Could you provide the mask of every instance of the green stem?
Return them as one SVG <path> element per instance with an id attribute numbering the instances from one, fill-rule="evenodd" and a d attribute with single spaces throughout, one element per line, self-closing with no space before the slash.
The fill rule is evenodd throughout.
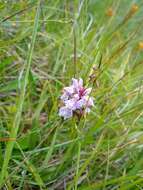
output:
<path id="1" fill-rule="evenodd" d="M 80 163 L 80 159 L 81 147 L 81 143 L 82 142 L 78 141 L 78 146 L 77 159 L 77 166 L 76 170 L 75 183 L 75 190 L 77 190 L 78 182 L 79 171 Z"/>

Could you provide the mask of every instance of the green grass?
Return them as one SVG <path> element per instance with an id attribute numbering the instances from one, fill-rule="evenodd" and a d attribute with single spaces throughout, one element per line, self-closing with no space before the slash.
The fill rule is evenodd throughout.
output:
<path id="1" fill-rule="evenodd" d="M 46 1 L 40 0 L 10 1 L 0 1 L 0 98 L 0 189 L 17 190 L 63 190 L 141 190 L 143 187 L 143 163 L 142 159 L 143 147 L 143 73 L 143 36 L 142 31 L 143 3 L 138 0 L 79 0 L 64 0 Z M 94 98 L 95 105 L 92 109 L 91 113 L 77 123 L 75 118 L 63 121 L 58 115 L 58 110 L 60 106 L 59 98 L 62 92 L 62 88 L 70 84 L 71 80 L 74 76 L 77 78 L 82 77 L 86 86 L 93 87 L 92 94 Z M 89 80 L 90 75 L 93 79 Z"/>

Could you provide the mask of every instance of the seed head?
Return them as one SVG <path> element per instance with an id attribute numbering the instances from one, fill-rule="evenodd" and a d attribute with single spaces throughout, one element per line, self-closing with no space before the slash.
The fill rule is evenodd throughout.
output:
<path id="1" fill-rule="evenodd" d="M 141 42 L 139 42 L 138 46 L 139 50 L 143 50 L 143 41 Z"/>
<path id="2" fill-rule="evenodd" d="M 131 13 L 133 14 L 137 12 L 139 8 L 137 4 L 133 4 L 131 8 Z"/>
<path id="3" fill-rule="evenodd" d="M 114 15 L 113 9 L 111 7 L 109 8 L 108 8 L 107 12 L 106 10 L 106 15 L 110 17 Z"/>

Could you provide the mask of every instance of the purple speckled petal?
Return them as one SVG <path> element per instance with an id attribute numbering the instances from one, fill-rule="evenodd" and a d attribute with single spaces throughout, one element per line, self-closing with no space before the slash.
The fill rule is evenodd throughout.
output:
<path id="1" fill-rule="evenodd" d="M 76 105 L 76 109 L 82 109 L 86 103 L 87 102 L 86 99 L 83 98 L 81 99 L 78 101 L 77 101 Z"/>
<path id="2" fill-rule="evenodd" d="M 64 120 L 72 117 L 73 115 L 73 114 L 72 110 L 68 108 L 65 106 L 63 108 L 62 106 L 59 110 L 59 116 L 60 116 L 64 118 Z"/>
<path id="3" fill-rule="evenodd" d="M 90 108 L 86 108 L 85 111 L 85 113 L 90 113 L 91 109 L 90 111 Z"/>
<path id="4" fill-rule="evenodd" d="M 94 101 L 92 100 L 94 100 L 91 96 L 87 101 L 88 107 L 94 106 Z"/>
<path id="5" fill-rule="evenodd" d="M 59 98 L 63 101 L 69 100 L 68 99 L 69 97 L 67 93 L 63 93 L 63 95 Z"/>
<path id="6" fill-rule="evenodd" d="M 79 80 L 77 79 L 72 78 L 72 85 L 77 93 L 79 93 L 79 92 L 83 87 L 83 80 L 80 78 Z"/>
<path id="7" fill-rule="evenodd" d="M 67 107 L 72 110 L 76 110 L 76 104 L 77 100 L 73 98 L 72 99 L 65 101 L 65 103 L 66 107 Z"/>
<path id="8" fill-rule="evenodd" d="M 74 89 L 73 86 L 68 86 L 70 87 L 65 87 L 64 90 L 66 93 L 70 95 L 74 93 Z"/>
<path id="9" fill-rule="evenodd" d="M 84 107 L 89 107 L 94 106 L 93 99 L 92 97 L 87 96 L 83 96 L 82 98 L 84 101 Z"/>
<path id="10" fill-rule="evenodd" d="M 87 88 L 84 93 L 84 95 L 89 95 L 91 93 L 92 89 L 93 88 Z"/>
<path id="11" fill-rule="evenodd" d="M 74 93 L 73 98 L 78 101 L 80 98 L 79 94 L 75 94 Z"/>
<path id="12" fill-rule="evenodd" d="M 78 80 L 74 78 L 72 78 L 72 87 L 73 85 L 76 89 L 78 86 Z"/>
<path id="13" fill-rule="evenodd" d="M 79 86 L 82 87 L 83 87 L 83 81 L 80 77 L 79 82 Z"/>

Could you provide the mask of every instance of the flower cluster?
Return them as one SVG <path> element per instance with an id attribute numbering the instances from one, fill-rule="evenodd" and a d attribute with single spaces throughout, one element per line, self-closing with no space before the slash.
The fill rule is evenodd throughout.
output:
<path id="1" fill-rule="evenodd" d="M 90 97 L 90 95 L 92 88 L 87 88 L 83 87 L 83 81 L 80 77 L 80 79 L 74 79 L 73 77 L 71 86 L 66 87 L 63 89 L 63 93 L 61 97 L 61 102 L 62 100 L 63 105 L 59 110 L 59 116 L 64 117 L 62 118 L 66 119 L 70 118 L 75 114 L 79 115 L 78 114 L 82 115 L 90 112 L 90 108 L 94 105 L 93 101 L 93 97 Z"/>

